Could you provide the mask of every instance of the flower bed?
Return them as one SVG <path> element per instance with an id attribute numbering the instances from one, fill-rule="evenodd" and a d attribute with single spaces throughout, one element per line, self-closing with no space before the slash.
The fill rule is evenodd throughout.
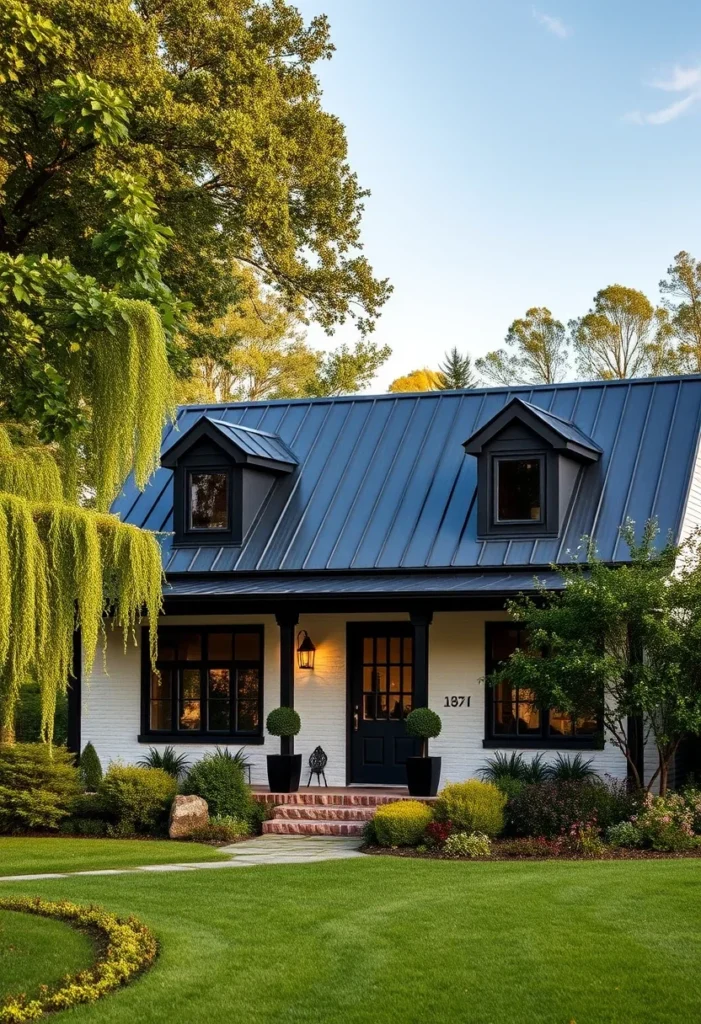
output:
<path id="1" fill-rule="evenodd" d="M 67 1009 L 82 1003 L 91 1003 L 131 980 L 154 963 L 158 949 L 156 939 L 148 928 L 133 917 L 121 919 L 99 907 L 84 907 L 65 901 L 50 901 L 28 897 L 0 898 L 0 909 L 56 918 L 97 933 L 103 944 L 103 949 L 92 967 L 73 976 L 68 976 L 55 988 L 44 993 L 40 998 L 28 1000 L 22 995 L 8 997 L 0 1006 L 0 1024 L 17 1024 L 38 1019 L 45 1013 Z"/>

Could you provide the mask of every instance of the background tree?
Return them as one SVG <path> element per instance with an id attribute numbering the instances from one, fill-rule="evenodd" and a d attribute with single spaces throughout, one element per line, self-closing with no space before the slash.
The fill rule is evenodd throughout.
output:
<path id="1" fill-rule="evenodd" d="M 673 262 L 667 269 L 668 278 L 660 281 L 660 290 L 663 296 L 663 303 L 670 316 L 671 331 L 678 341 L 676 355 L 681 372 L 697 373 L 701 372 L 701 262 L 694 259 L 689 253 L 682 251 L 676 255 Z"/>
<path id="2" fill-rule="evenodd" d="M 569 323 L 573 347 L 578 357 L 578 369 L 585 379 L 622 379 L 643 375 L 650 371 L 651 355 L 656 345 L 658 328 L 662 319 L 649 300 L 642 292 L 616 284 L 607 287 L 596 293 L 592 310 L 580 318 Z"/>
<path id="3" fill-rule="evenodd" d="M 445 390 L 465 389 L 477 387 L 478 382 L 473 373 L 469 354 L 461 355 L 458 348 L 454 347 L 446 353 L 443 361 L 439 366 L 438 372 L 440 377 L 439 390 Z"/>
<path id="4" fill-rule="evenodd" d="M 442 378 L 439 372 L 426 368 L 414 370 L 403 376 L 396 378 L 389 386 L 388 391 L 391 393 L 405 393 L 431 391 L 441 389 Z"/>
<path id="5" fill-rule="evenodd" d="M 182 321 L 183 304 L 200 323 L 222 314 L 238 293 L 237 267 L 254 267 L 292 309 L 300 309 L 328 330 L 352 316 L 362 331 L 370 330 L 390 290 L 386 280 L 378 280 L 360 249 L 360 223 L 365 193 L 349 166 L 343 124 L 322 108 L 314 64 L 332 55 L 327 19 L 321 15 L 306 25 L 296 9 L 281 0 L 266 4 L 255 0 L 136 0 L 106 0 L 96 5 L 77 0 L 7 0 L 0 13 L 0 168 L 4 202 L 0 224 L 0 252 L 68 258 L 77 271 L 128 297 L 148 299 L 160 309 L 167 331 Z M 181 346 L 171 346 L 171 359 L 181 354 L 188 369 L 190 335 L 186 331 Z"/>
<path id="6" fill-rule="evenodd" d="M 490 685 L 502 682 L 533 691 L 537 704 L 581 716 L 601 713 L 611 742 L 624 754 L 637 787 L 643 786 L 627 729 L 628 716 L 643 716 L 645 737 L 654 739 L 658 754 L 658 767 L 647 782 L 650 789 L 657 780 L 665 793 L 670 765 L 684 735 L 701 733 L 701 552 L 696 538 L 689 542 L 681 560 L 679 548 L 669 543 L 660 550 L 655 549 L 656 524 L 649 521 L 638 544 L 632 522 L 621 529 L 631 553 L 631 563 L 612 569 L 598 560 L 587 538 L 588 564 L 563 567 L 560 571 L 564 587 L 555 593 L 542 590 L 536 598 L 521 595 L 509 605 L 509 613 L 529 628 L 529 650 L 517 650 L 503 667 L 489 678 Z"/>
<path id="7" fill-rule="evenodd" d="M 528 310 L 523 319 L 516 320 L 510 325 L 505 340 L 512 352 L 502 349 L 494 351 L 476 360 L 475 367 L 482 377 L 490 382 L 503 385 L 522 384 L 552 384 L 563 380 L 566 374 L 568 357 L 565 326 L 553 318 L 550 310 L 544 307 L 533 307 Z"/>

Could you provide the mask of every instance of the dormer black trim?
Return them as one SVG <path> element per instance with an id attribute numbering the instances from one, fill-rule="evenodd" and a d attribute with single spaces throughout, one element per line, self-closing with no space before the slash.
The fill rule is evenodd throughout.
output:
<path id="1" fill-rule="evenodd" d="M 297 461 L 290 451 L 276 435 L 258 431 L 236 424 L 219 421 L 203 415 L 197 421 L 183 436 L 162 455 L 161 462 L 162 467 L 175 469 L 182 457 L 199 442 L 205 439 L 210 441 L 226 454 L 235 463 L 263 469 L 278 473 L 290 473 L 296 468 Z M 263 442 L 269 454 L 258 451 L 251 450 L 255 441 Z M 244 444 L 246 438 L 248 443 Z"/>

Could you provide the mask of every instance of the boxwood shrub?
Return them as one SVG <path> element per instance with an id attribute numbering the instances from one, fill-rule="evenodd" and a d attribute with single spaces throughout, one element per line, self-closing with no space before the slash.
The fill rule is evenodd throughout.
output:
<path id="1" fill-rule="evenodd" d="M 177 789 L 176 781 L 164 770 L 112 764 L 101 781 L 97 794 L 105 813 L 113 822 L 113 833 L 117 835 L 127 835 L 132 833 L 159 834 L 164 831 L 171 804 Z"/>
<path id="2" fill-rule="evenodd" d="M 423 841 L 425 829 L 433 817 L 433 812 L 427 804 L 412 800 L 402 800 L 378 807 L 373 819 L 374 832 L 379 845 L 388 847 L 417 845 Z"/>
<path id="3" fill-rule="evenodd" d="M 451 821 L 455 832 L 474 833 L 482 833 L 492 838 L 503 831 L 505 823 L 504 809 L 507 801 L 506 795 L 493 784 L 476 780 L 469 780 L 464 782 L 449 784 L 440 793 L 435 804 L 435 814 L 437 821 Z"/>
<path id="4" fill-rule="evenodd" d="M 32 830 L 56 830 L 63 819 L 67 817 L 81 789 L 79 774 L 72 755 L 63 748 L 54 746 L 52 750 L 44 743 L 0 745 L 0 832 L 17 833 Z"/>
<path id="5" fill-rule="evenodd" d="M 207 802 L 210 816 L 226 815 L 252 823 L 258 818 L 250 786 L 246 783 L 242 766 L 227 750 L 217 750 L 204 756 L 192 765 L 182 785 L 182 793 L 200 796 Z"/>

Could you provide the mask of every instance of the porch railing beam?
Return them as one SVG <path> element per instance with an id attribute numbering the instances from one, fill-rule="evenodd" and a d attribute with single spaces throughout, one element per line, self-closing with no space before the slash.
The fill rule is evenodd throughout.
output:
<path id="1" fill-rule="evenodd" d="M 286 609 L 275 612 L 276 621 L 279 627 L 280 637 L 280 706 L 294 708 L 295 637 L 296 627 L 299 620 L 298 611 L 290 609 Z M 294 737 L 281 737 L 281 754 L 294 754 Z"/>
<path id="2" fill-rule="evenodd" d="M 428 659 L 429 655 L 429 629 L 433 616 L 433 611 L 422 610 L 410 612 L 410 619 L 414 632 L 414 707 L 428 707 L 429 685 Z"/>

